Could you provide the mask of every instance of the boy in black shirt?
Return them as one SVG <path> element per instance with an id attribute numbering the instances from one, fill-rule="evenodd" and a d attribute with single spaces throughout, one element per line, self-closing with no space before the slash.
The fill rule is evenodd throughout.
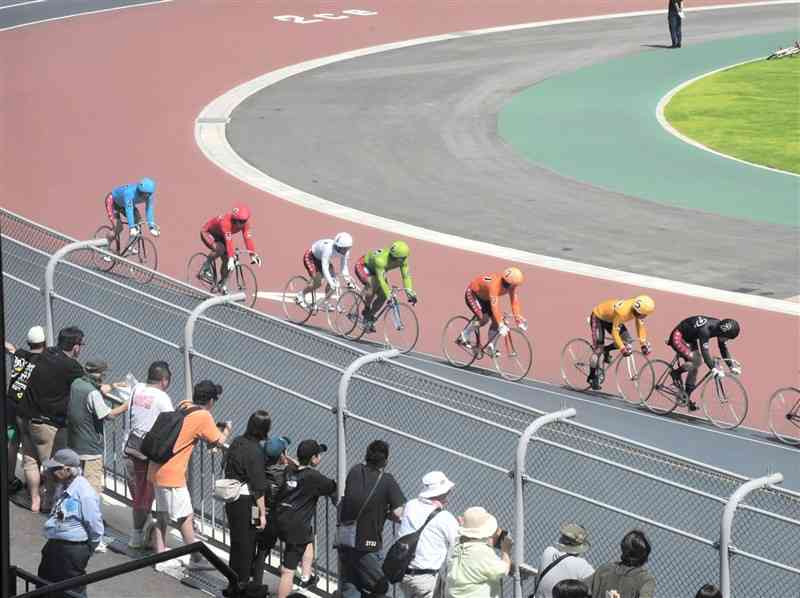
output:
<path id="1" fill-rule="evenodd" d="M 292 590 L 293 574 L 307 546 L 313 542 L 314 534 L 312 523 L 318 498 L 322 496 L 331 496 L 335 502 L 336 482 L 316 471 L 321 461 L 320 455 L 327 451 L 327 446 L 312 440 L 304 440 L 298 445 L 297 454 L 299 466 L 287 468 L 285 482 L 279 493 L 275 515 L 279 536 L 285 543 L 278 594 L 278 598 L 286 598 Z M 304 562 L 303 577 L 305 581 L 310 575 Z"/>

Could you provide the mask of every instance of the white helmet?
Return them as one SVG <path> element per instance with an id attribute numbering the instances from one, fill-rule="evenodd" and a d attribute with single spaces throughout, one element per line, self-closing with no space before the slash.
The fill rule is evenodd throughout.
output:
<path id="1" fill-rule="evenodd" d="M 350 249 L 353 244 L 353 240 L 350 234 L 342 232 L 337 234 L 334 240 L 334 244 L 337 249 Z"/>

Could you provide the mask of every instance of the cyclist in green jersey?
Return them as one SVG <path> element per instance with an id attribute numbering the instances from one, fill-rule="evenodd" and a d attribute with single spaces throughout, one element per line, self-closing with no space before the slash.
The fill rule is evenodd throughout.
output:
<path id="1" fill-rule="evenodd" d="M 373 316 L 383 305 L 391 293 L 391 288 L 385 275 L 388 271 L 399 268 L 408 302 L 413 305 L 417 303 L 417 296 L 413 289 L 408 262 L 410 250 L 406 242 L 402 241 L 395 241 L 390 247 L 371 251 L 360 258 L 355 268 L 356 275 L 364 287 L 364 299 L 365 305 L 362 315 L 365 320 L 365 326 L 369 332 L 374 331 Z"/>

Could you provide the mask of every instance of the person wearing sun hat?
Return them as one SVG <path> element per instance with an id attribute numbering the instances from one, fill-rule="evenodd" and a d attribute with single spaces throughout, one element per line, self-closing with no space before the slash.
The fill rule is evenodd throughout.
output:
<path id="1" fill-rule="evenodd" d="M 547 546 L 542 555 L 539 570 L 539 580 L 536 587 L 535 598 L 552 598 L 554 586 L 563 580 L 570 579 L 582 580 L 594 574 L 594 569 L 585 558 L 581 557 L 590 547 L 587 530 L 580 525 L 568 521 L 560 526 L 560 537 L 555 546 Z"/>
<path id="2" fill-rule="evenodd" d="M 498 598 L 501 593 L 501 579 L 510 573 L 511 565 L 511 551 L 513 543 L 510 537 L 499 528 L 496 518 L 481 507 L 470 507 L 464 512 L 462 525 L 459 529 L 460 543 L 455 547 L 449 565 L 447 579 L 447 598 Z M 500 556 L 495 551 L 495 545 L 502 535 L 499 548 Z"/>

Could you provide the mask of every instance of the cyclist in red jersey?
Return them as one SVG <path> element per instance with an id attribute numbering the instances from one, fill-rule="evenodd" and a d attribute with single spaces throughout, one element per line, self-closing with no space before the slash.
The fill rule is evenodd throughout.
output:
<path id="1" fill-rule="evenodd" d="M 227 260 L 223 260 L 222 279 L 226 277 L 228 272 L 234 268 L 234 254 L 233 235 L 242 232 L 246 248 L 251 253 L 251 263 L 261 266 L 262 260 L 256 252 L 249 221 L 250 217 L 250 208 L 245 204 L 239 203 L 229 212 L 211 219 L 201 228 L 201 240 L 210 252 L 203 268 L 198 276 L 209 283 L 213 283 L 212 260 L 227 256 Z"/>

